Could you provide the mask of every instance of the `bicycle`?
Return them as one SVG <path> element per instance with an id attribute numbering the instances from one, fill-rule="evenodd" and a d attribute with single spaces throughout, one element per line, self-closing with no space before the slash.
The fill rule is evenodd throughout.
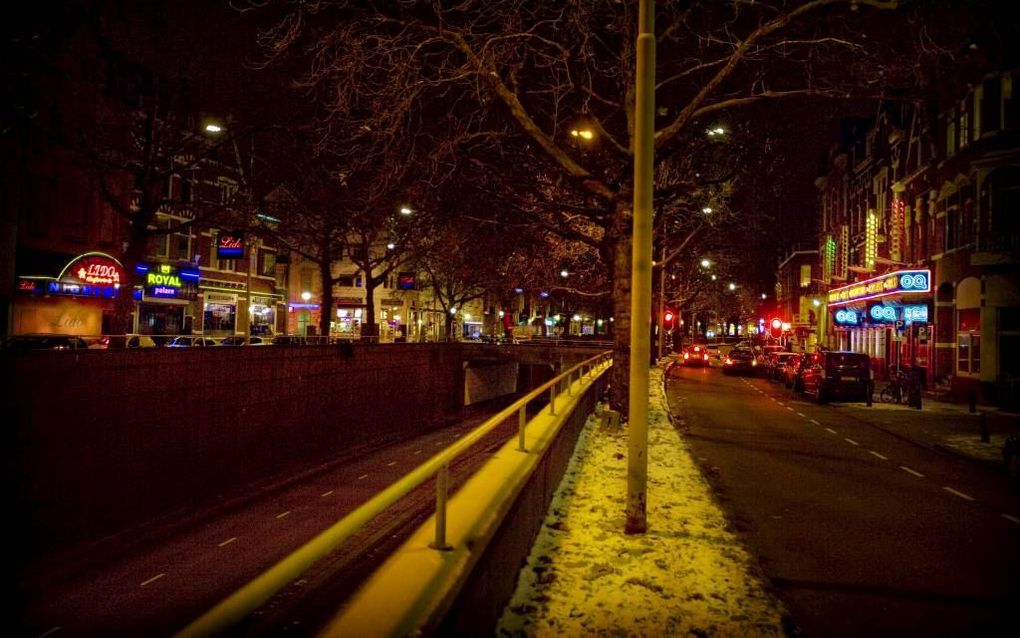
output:
<path id="1" fill-rule="evenodd" d="M 906 374 L 902 371 L 897 371 L 891 378 L 889 383 L 881 392 L 879 396 L 880 401 L 897 404 L 906 403 L 908 400 L 908 387 Z"/>

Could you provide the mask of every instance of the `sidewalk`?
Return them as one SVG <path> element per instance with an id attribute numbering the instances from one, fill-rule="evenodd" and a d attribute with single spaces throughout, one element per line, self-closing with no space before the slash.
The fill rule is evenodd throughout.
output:
<path id="1" fill-rule="evenodd" d="M 895 435 L 930 448 L 943 450 L 996 469 L 1003 469 L 1002 447 L 1006 436 L 1020 433 L 1020 414 L 1005 412 L 993 406 L 976 406 L 976 412 L 970 413 L 968 405 L 934 400 L 924 396 L 921 410 L 900 404 L 883 403 L 876 400 L 882 386 L 875 388 L 875 400 L 870 408 L 863 403 L 834 404 L 837 408 L 852 411 L 853 415 Z M 989 435 L 989 442 L 981 441 L 982 419 Z"/>
<path id="2" fill-rule="evenodd" d="M 518 585 L 497 627 L 498 636 L 785 636 L 791 626 L 781 603 L 769 592 L 753 558 L 742 547 L 694 462 L 686 444 L 671 423 L 662 387 L 662 369 L 654 368 L 650 379 L 647 533 L 639 535 L 624 535 L 627 482 L 627 429 L 602 426 L 594 415 L 585 425 L 565 475 L 551 503 L 546 520 L 518 577 Z"/>

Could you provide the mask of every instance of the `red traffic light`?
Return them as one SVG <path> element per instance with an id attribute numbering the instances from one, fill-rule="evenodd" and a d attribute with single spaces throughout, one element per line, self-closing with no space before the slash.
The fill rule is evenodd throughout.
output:
<path id="1" fill-rule="evenodd" d="M 781 319 L 777 318 L 773 318 L 770 323 L 770 335 L 775 338 L 778 338 L 782 336 L 783 328 L 783 323 Z"/>
<path id="2" fill-rule="evenodd" d="M 669 322 L 673 321 L 674 315 L 672 311 L 666 311 L 664 314 L 664 321 Z"/>

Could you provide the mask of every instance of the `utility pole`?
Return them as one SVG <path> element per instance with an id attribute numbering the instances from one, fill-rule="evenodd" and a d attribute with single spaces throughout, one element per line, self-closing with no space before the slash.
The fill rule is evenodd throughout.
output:
<path id="1" fill-rule="evenodd" d="M 649 366 L 647 359 L 650 351 L 651 285 L 654 148 L 654 100 L 655 76 L 654 0 L 640 0 L 637 45 L 636 93 L 634 155 L 631 317 L 631 342 L 629 380 L 628 437 L 628 487 L 625 532 L 629 534 L 644 533 L 647 529 L 647 453 L 648 431 Z"/>

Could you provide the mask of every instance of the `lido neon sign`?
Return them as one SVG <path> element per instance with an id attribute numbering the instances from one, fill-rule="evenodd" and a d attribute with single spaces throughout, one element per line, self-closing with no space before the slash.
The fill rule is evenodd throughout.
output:
<path id="1" fill-rule="evenodd" d="M 905 270 L 893 272 L 877 277 L 838 288 L 828 291 L 828 306 L 835 306 L 853 302 L 872 299 L 895 294 L 926 293 L 931 291 L 930 270 Z"/>
<path id="2" fill-rule="evenodd" d="M 18 278 L 17 290 L 21 292 L 94 297 L 111 299 L 116 297 L 124 278 L 124 271 L 120 262 L 108 254 L 97 252 L 88 252 L 80 255 L 70 261 L 56 278 L 44 276 L 23 276 Z"/>

